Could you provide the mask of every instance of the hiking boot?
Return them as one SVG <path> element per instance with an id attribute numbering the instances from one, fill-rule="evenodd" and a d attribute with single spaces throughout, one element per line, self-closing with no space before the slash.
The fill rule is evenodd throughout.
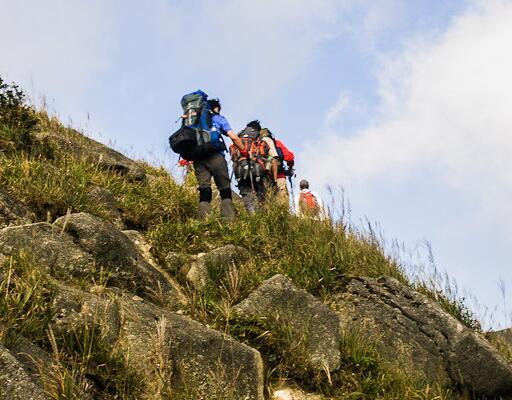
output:
<path id="1" fill-rule="evenodd" d="M 209 215 L 211 211 L 211 206 L 210 202 L 202 201 L 200 203 L 199 201 L 198 215 L 200 220 L 206 220 Z"/>
<path id="2" fill-rule="evenodd" d="M 234 220 L 235 216 L 234 208 L 233 207 L 233 203 L 231 199 L 223 199 L 221 202 L 221 218 L 223 222 L 230 222 Z"/>

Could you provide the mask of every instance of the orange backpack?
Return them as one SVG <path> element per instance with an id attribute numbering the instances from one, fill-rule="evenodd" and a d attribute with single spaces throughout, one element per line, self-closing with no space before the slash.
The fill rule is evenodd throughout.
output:
<path id="1" fill-rule="evenodd" d="M 320 211 L 318 202 L 316 198 L 312 192 L 310 191 L 306 191 L 308 192 L 301 192 L 299 195 L 299 202 L 300 208 L 303 213 L 312 214 L 316 215 Z"/>
<path id="2" fill-rule="evenodd" d="M 249 157 L 242 156 L 239 149 L 233 144 L 230 147 L 230 154 L 234 164 L 234 172 L 237 180 L 247 180 L 252 177 L 258 181 L 266 175 L 267 175 L 266 164 L 270 148 L 268 144 L 259 137 L 259 132 L 251 128 L 247 128 L 239 134 L 239 136 Z"/>

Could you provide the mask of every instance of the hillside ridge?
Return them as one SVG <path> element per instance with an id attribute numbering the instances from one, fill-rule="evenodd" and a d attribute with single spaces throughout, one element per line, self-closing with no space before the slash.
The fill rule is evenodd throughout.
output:
<path id="1" fill-rule="evenodd" d="M 196 190 L 192 181 L 179 184 L 164 170 L 132 159 L 63 125 L 58 120 L 24 105 L 23 99 L 4 95 L 0 120 L 0 399 L 256 399 L 512 399 L 512 348 L 504 336 L 484 335 L 462 301 L 407 278 L 403 265 L 385 253 L 374 232 L 363 231 L 342 221 L 301 219 L 289 213 L 287 206 L 271 200 L 258 215 L 248 215 L 237 202 L 237 221 L 221 224 L 217 208 L 206 222 L 196 220 Z"/>

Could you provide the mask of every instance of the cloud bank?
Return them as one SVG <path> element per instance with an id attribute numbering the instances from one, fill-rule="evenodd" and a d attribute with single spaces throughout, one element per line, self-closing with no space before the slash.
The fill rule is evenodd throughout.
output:
<path id="1" fill-rule="evenodd" d="M 384 59 L 378 74 L 381 105 L 377 119 L 365 128 L 356 132 L 330 129 L 323 139 L 310 144 L 302 155 L 306 160 L 311 176 L 321 184 L 363 185 L 373 180 L 392 180 L 405 181 L 419 173 L 427 173 L 445 185 L 470 197 L 479 204 L 480 218 L 490 223 L 495 223 L 512 236 L 512 113 L 512 40 L 512 3 L 505 1 L 487 1 L 476 4 L 464 15 L 456 18 L 445 34 L 436 38 L 418 38 L 409 43 L 405 51 Z M 339 104 L 327 112 L 327 120 L 331 120 L 334 112 L 341 108 Z"/>

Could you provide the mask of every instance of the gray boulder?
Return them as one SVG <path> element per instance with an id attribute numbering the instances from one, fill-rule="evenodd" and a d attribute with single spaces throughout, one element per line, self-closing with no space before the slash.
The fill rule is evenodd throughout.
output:
<path id="1" fill-rule="evenodd" d="M 403 369 L 418 372 L 429 380 L 434 381 L 448 387 L 459 387 L 486 398 L 512 398 L 512 368 L 481 335 L 469 329 L 433 301 L 393 278 L 383 277 L 378 279 L 364 278 L 353 278 L 348 284 L 345 292 L 337 296 L 333 305 L 339 313 L 346 326 L 356 326 L 359 332 L 365 332 L 376 341 L 381 355 L 391 363 Z"/>
<path id="2" fill-rule="evenodd" d="M 91 254 L 99 267 L 103 267 L 108 273 L 112 284 L 136 292 L 145 297 L 176 310 L 186 304 L 186 299 L 178 285 L 170 276 L 155 265 L 150 264 L 145 258 L 143 253 L 129 237 L 110 223 L 87 213 L 77 213 L 68 215 L 57 219 L 54 224 L 74 238 L 75 243 L 85 251 Z"/>
<path id="3" fill-rule="evenodd" d="M 104 168 L 118 172 L 135 181 L 144 181 L 146 177 L 145 171 L 139 164 L 120 153 L 71 129 L 54 132 L 47 132 L 39 133 L 36 138 L 41 141 L 57 147 L 70 154 L 73 154 L 76 158 L 85 160 L 99 165 Z"/>
<path id="4" fill-rule="evenodd" d="M 85 252 L 73 242 L 71 238 L 56 227 L 46 223 L 37 223 L 18 226 L 7 227 L 0 230 L 0 252 L 7 255 L 17 255 L 22 251 L 28 252 L 35 262 L 46 268 L 53 276 L 64 279 L 70 276 L 84 276 L 89 274 L 95 269 L 93 257 Z"/>
<path id="5" fill-rule="evenodd" d="M 55 325 L 62 331 L 81 324 L 98 324 L 102 327 L 108 326 L 109 338 L 110 343 L 128 355 L 129 366 L 140 373 L 149 388 L 155 381 L 167 384 L 176 391 L 197 398 L 263 400 L 263 366 L 261 358 L 257 351 L 227 336 L 180 315 L 144 301 L 136 301 L 125 295 L 119 295 L 107 290 L 99 296 L 61 285 L 55 302 L 56 318 Z"/>
<path id="6" fill-rule="evenodd" d="M 53 362 L 52 355 L 43 349 L 36 345 L 26 338 L 21 336 L 16 337 L 14 342 L 9 345 L 9 351 L 20 363 L 28 374 L 37 381 L 40 379 L 40 375 L 41 369 L 47 370 L 51 367 Z"/>
<path id="7" fill-rule="evenodd" d="M 31 223 L 36 217 L 30 212 L 28 208 L 24 206 L 21 202 L 2 188 L 0 188 L 0 229 L 12 225 L 21 225 Z"/>
<path id="8" fill-rule="evenodd" d="M 190 265 L 190 267 L 186 274 L 187 279 L 197 290 L 202 290 L 212 283 L 212 273 L 221 273 L 228 270 L 230 266 L 248 259 L 249 255 L 248 251 L 242 247 L 230 244 L 213 250 L 207 253 L 201 253 L 197 255 Z"/>
<path id="9" fill-rule="evenodd" d="M 0 344 L 0 399 L 19 400 L 47 400 L 48 398 L 43 391 L 35 381 L 25 370 L 20 362 L 4 347 Z"/>
<path id="10" fill-rule="evenodd" d="M 309 366 L 319 370 L 336 371 L 340 365 L 340 320 L 337 314 L 324 304 L 306 291 L 297 287 L 286 277 L 282 275 L 276 275 L 265 282 L 247 298 L 233 308 L 234 313 L 241 318 L 249 319 L 256 318 L 266 320 L 270 327 L 276 334 L 287 331 L 292 341 L 303 344 L 297 347 L 295 351 L 306 360 Z"/>

